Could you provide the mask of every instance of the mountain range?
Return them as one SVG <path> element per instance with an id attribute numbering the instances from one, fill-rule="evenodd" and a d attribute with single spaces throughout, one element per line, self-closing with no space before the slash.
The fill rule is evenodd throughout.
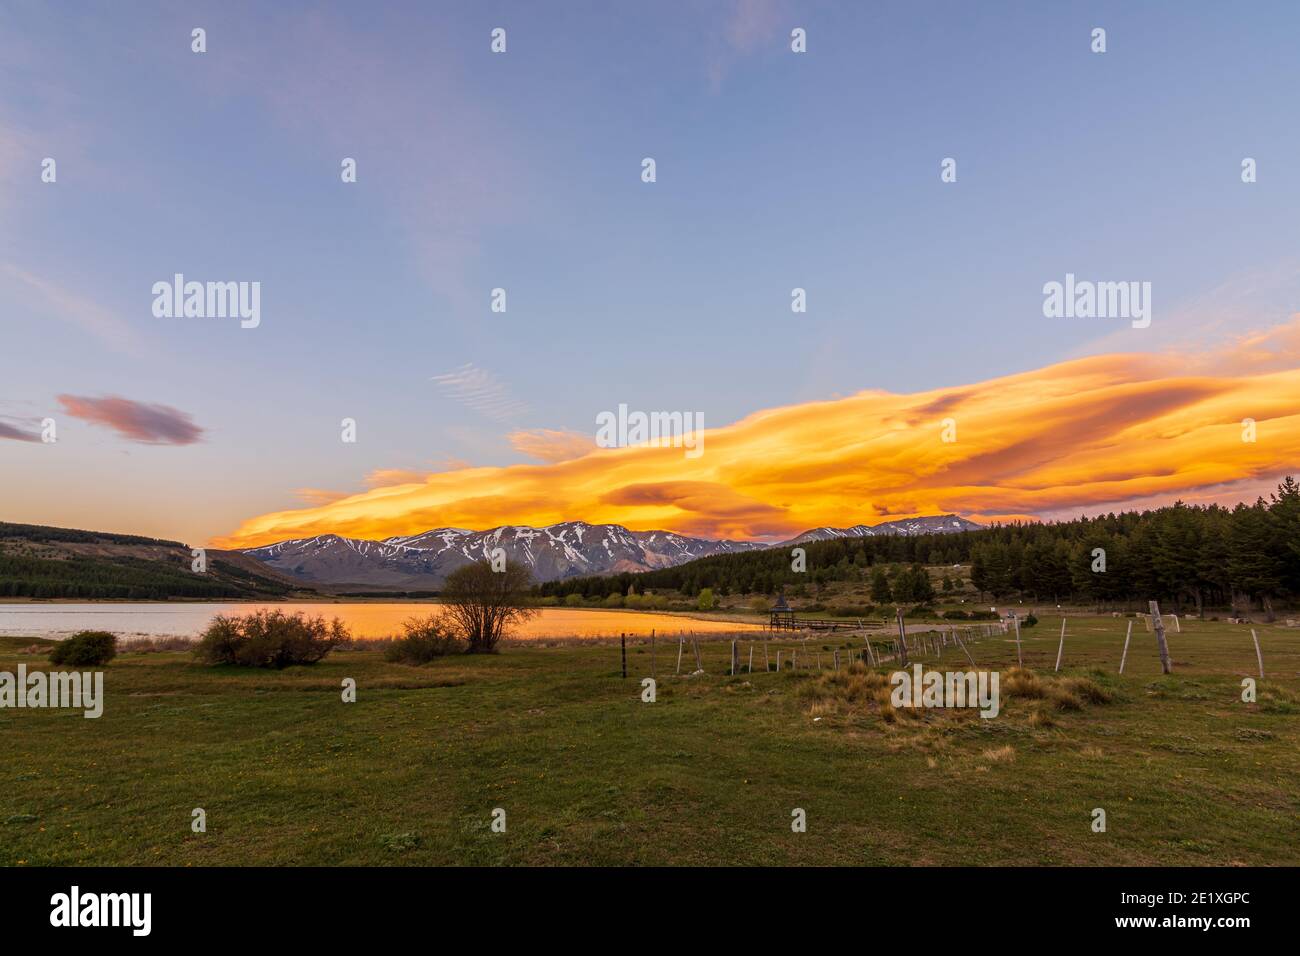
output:
<path id="1" fill-rule="evenodd" d="M 525 562 L 538 582 L 578 576 L 644 571 L 677 565 L 712 555 L 794 545 L 836 538 L 947 533 L 981 529 L 980 525 L 954 515 L 940 515 L 843 528 L 815 528 L 778 544 L 689 537 L 666 531 L 632 531 L 620 525 L 571 521 L 543 527 L 503 526 L 484 531 L 441 527 L 415 535 L 374 540 L 349 538 L 334 534 L 285 541 L 242 551 L 282 575 L 314 584 L 368 588 L 438 588 L 452 570 L 477 560 L 489 559 L 497 547 L 504 550 L 507 562 Z"/>

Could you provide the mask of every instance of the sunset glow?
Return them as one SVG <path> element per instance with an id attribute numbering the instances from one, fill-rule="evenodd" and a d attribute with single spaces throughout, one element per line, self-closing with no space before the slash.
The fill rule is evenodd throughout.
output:
<path id="1" fill-rule="evenodd" d="M 867 390 L 850 397 L 759 411 L 732 425 L 707 430 L 703 456 L 689 459 L 680 448 L 649 447 L 601 449 L 547 464 L 460 469 L 381 487 L 313 507 L 252 517 L 216 546 L 247 547 L 332 532 L 354 537 L 381 538 L 445 526 L 482 529 L 504 524 L 544 525 L 567 520 L 622 524 L 633 530 L 665 529 L 710 537 L 773 538 L 823 525 L 842 526 L 924 514 L 955 512 L 988 520 L 1087 509 L 1157 496 L 1171 500 L 1208 488 L 1275 477 L 1300 463 L 1300 321 L 1249 338 L 1208 358 L 1187 354 L 1095 356 L 984 382 L 903 395 Z M 945 418 L 955 423 L 956 441 L 942 441 Z M 1255 441 L 1243 440 L 1245 419 L 1255 420 Z M 572 436 L 560 434 L 557 441 L 574 449 Z"/>

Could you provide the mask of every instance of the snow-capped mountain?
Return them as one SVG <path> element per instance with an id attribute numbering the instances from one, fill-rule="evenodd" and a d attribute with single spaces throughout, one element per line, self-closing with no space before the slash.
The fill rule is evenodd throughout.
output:
<path id="1" fill-rule="evenodd" d="M 929 516 L 891 521 L 872 526 L 858 525 L 847 528 L 836 528 L 826 527 L 811 529 L 779 545 L 783 547 L 807 542 L 827 540 L 835 538 L 870 537 L 884 535 L 914 536 L 943 533 L 954 533 L 964 531 L 982 530 L 983 526 L 953 514 Z"/>
<path id="2" fill-rule="evenodd" d="M 508 562 L 525 562 L 538 582 L 587 575 L 643 571 L 680 564 L 702 557 L 769 547 L 763 543 L 695 538 L 664 531 L 633 531 L 614 524 L 594 525 L 575 520 L 545 527 L 504 526 L 485 531 L 443 528 L 380 540 L 355 539 L 333 534 L 284 541 L 243 552 L 283 574 L 305 581 L 329 585 L 421 589 L 438 588 L 453 569 L 477 560 L 490 559 L 494 549 L 503 548 Z M 842 537 L 865 537 L 877 535 L 915 535 L 976 530 L 981 526 L 952 514 L 887 522 L 879 525 L 813 529 L 774 547 Z"/>
<path id="3" fill-rule="evenodd" d="M 285 574 L 315 583 L 413 588 L 439 587 L 450 571 L 477 560 L 489 559 L 496 548 L 504 549 L 507 562 L 524 562 L 539 582 L 575 576 L 649 570 L 674 565 L 705 556 L 760 548 L 763 544 L 687 537 L 666 531 L 633 532 L 619 525 L 594 525 L 578 521 L 542 527 L 504 526 L 482 532 L 442 527 L 411 536 L 390 537 L 381 541 L 347 538 L 332 534 L 286 541 L 244 552 Z"/>

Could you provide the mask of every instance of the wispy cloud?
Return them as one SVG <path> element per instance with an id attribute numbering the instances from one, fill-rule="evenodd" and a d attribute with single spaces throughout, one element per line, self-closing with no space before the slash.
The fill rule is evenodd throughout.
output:
<path id="1" fill-rule="evenodd" d="M 405 484 L 412 484 L 422 482 L 427 474 L 407 469 L 375 469 L 366 475 L 366 484 L 371 487 L 386 487 Z"/>
<path id="2" fill-rule="evenodd" d="M 28 429 L 21 424 L 13 424 L 12 419 L 8 421 L 0 419 L 0 439 L 7 439 L 28 442 L 40 442 L 40 433 Z"/>
<path id="3" fill-rule="evenodd" d="M 491 373 L 472 364 L 468 363 L 450 372 L 431 377 L 446 396 L 490 419 L 507 424 L 512 424 L 529 411 L 527 403 L 514 397 L 509 388 Z"/>
<path id="4" fill-rule="evenodd" d="M 12 263 L 5 263 L 0 266 L 0 277 L 16 288 L 15 299 L 28 303 L 37 311 L 75 326 L 92 335 L 114 351 L 129 355 L 141 355 L 138 337 L 132 328 L 110 310 L 94 299 L 71 290 L 57 282 L 34 274 Z"/>
<path id="5" fill-rule="evenodd" d="M 204 430 L 196 425 L 189 414 L 166 405 L 142 403 L 116 396 L 95 398 L 63 394 L 57 397 L 67 414 L 93 424 L 110 428 L 126 439 L 139 443 L 157 445 L 187 445 L 200 441 Z"/>
<path id="6" fill-rule="evenodd" d="M 1085 343 L 1072 353 L 1077 356 L 1125 351 L 1157 351 L 1178 350 L 1190 356 L 1214 356 L 1223 340 L 1236 338 L 1246 329 L 1265 329 L 1253 334 L 1267 336 L 1274 330 L 1290 328 L 1300 310 L 1300 257 L 1289 256 L 1277 261 L 1236 273 L 1202 294 L 1182 302 L 1168 302 L 1161 299 L 1158 285 L 1154 290 L 1154 318 L 1149 328 L 1135 329 L 1127 325 Z"/>
<path id="7" fill-rule="evenodd" d="M 535 459 L 547 462 L 561 462 L 580 457 L 592 451 L 596 447 L 592 436 L 565 429 L 553 429 L 540 428 L 515 430 L 506 437 L 514 449 Z"/>
<path id="8" fill-rule="evenodd" d="M 349 496 L 350 493 L 311 488 L 300 488 L 293 492 L 294 496 L 305 503 L 314 506 L 320 506 L 334 503 Z"/>
<path id="9" fill-rule="evenodd" d="M 712 89 L 718 90 L 727 74 L 736 62 L 772 46 L 795 25 L 788 14 L 788 4 L 780 0 L 731 0 L 724 7 L 725 13 L 721 25 L 719 41 L 710 53 L 707 68 Z"/>

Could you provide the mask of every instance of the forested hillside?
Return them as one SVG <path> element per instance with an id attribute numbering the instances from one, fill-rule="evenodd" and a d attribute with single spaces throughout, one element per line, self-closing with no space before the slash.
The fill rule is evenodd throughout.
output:
<path id="1" fill-rule="evenodd" d="M 0 598 L 161 600 L 169 598 L 220 599 L 252 597 L 279 598 L 302 588 L 241 555 L 214 550 L 206 554 L 206 570 L 202 573 L 193 572 L 191 548 L 179 542 L 136 536 L 0 522 Z"/>
<path id="2" fill-rule="evenodd" d="M 571 579 L 541 585 L 540 594 L 562 598 L 573 592 L 589 598 L 649 589 L 676 590 L 693 597 L 706 587 L 720 594 L 775 594 L 778 590 L 843 581 L 871 582 L 879 565 L 969 565 L 971 585 L 991 598 L 1099 604 L 1155 599 L 1190 606 L 1271 608 L 1275 602 L 1300 603 L 1300 486 L 1289 476 L 1269 498 L 1235 507 L 1174 505 L 1145 512 L 1128 512 L 1055 523 L 1013 523 L 982 530 L 940 535 L 831 540 L 806 545 L 806 572 L 793 571 L 791 549 L 779 548 L 710 557 L 679 566 L 645 573 Z M 922 599 L 925 595 L 910 593 L 901 600 Z"/>

